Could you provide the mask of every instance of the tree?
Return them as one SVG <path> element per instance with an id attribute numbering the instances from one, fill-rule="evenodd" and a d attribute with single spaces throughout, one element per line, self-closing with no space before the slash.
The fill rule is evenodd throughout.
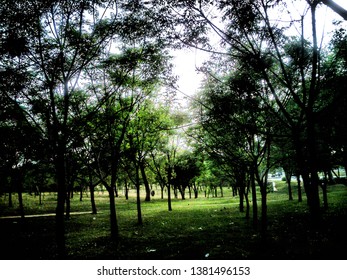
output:
<path id="1" fill-rule="evenodd" d="M 321 93 L 319 88 L 320 82 L 319 70 L 320 60 L 316 27 L 316 12 L 319 1 L 307 1 L 310 13 L 311 21 L 312 38 L 309 52 L 304 52 L 305 48 L 304 34 L 301 32 L 299 54 L 299 60 L 288 60 L 291 54 L 286 51 L 286 31 L 297 21 L 277 21 L 272 19 L 272 11 L 281 12 L 287 11 L 286 1 L 220 1 L 216 1 L 213 9 L 209 1 L 188 2 L 183 1 L 177 6 L 182 10 L 180 23 L 186 28 L 187 32 L 180 36 L 180 40 L 189 45 L 204 49 L 208 47 L 205 38 L 207 28 L 200 27 L 204 24 L 221 39 L 221 45 L 231 51 L 212 50 L 217 55 L 229 56 L 232 62 L 237 61 L 252 70 L 252 75 L 256 74 L 264 89 L 263 94 L 259 96 L 272 113 L 273 118 L 287 126 L 292 134 L 291 139 L 294 143 L 300 171 L 303 177 L 307 197 L 313 223 L 318 224 L 320 217 L 318 183 L 317 148 L 316 137 L 317 133 L 316 128 L 315 110 Z M 217 10 L 221 15 L 222 25 L 215 20 Z M 202 36 L 198 33 L 192 33 L 192 30 L 201 30 Z M 293 65 L 296 69 L 296 79 L 293 73 Z M 296 105 L 288 107 L 288 102 Z M 208 73 L 208 66 L 203 69 Z M 306 53 L 310 55 L 306 60 Z M 241 67 L 237 63 L 235 67 Z M 301 30 L 301 26 L 297 29 Z"/>
<path id="2" fill-rule="evenodd" d="M 108 28 L 117 16 L 107 20 L 105 17 L 106 13 L 99 13 L 99 7 L 106 11 L 111 7 L 113 1 L 83 1 L 82 3 L 74 1 L 37 1 L 33 2 L 20 1 L 2 6 L 1 12 L 6 20 L 4 45 L 7 46 L 5 56 L 10 57 L 7 61 L 12 68 L 20 68 L 35 74 L 35 83 L 29 88 L 25 88 L 20 91 L 22 99 L 14 100 L 12 96 L 7 96 L 11 100 L 17 102 L 29 122 L 40 130 L 49 143 L 49 149 L 55 168 L 55 172 L 58 188 L 58 199 L 56 211 L 56 227 L 59 256 L 65 256 L 65 242 L 64 209 L 67 187 L 65 167 L 68 153 L 69 134 L 68 119 L 70 112 L 70 106 L 71 94 L 77 85 L 81 73 L 86 66 L 99 55 L 101 49 L 113 35 Z M 86 18 L 91 17 L 91 22 Z"/>
<path id="3" fill-rule="evenodd" d="M 178 189 L 180 193 L 183 201 L 185 198 L 185 192 L 187 187 L 189 190 L 189 198 L 191 198 L 191 189 L 193 184 L 195 180 L 199 174 L 199 170 L 197 158 L 193 153 L 185 151 L 179 154 L 176 159 L 176 162 L 173 169 L 175 175 L 174 175 L 172 179 L 172 183 L 176 189 Z M 197 197 L 197 193 L 195 193 L 195 197 Z"/>

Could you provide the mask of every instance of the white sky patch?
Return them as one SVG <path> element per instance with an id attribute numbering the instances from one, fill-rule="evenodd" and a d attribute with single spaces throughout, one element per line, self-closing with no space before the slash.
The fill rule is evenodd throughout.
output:
<path id="1" fill-rule="evenodd" d="M 178 99 L 181 105 L 186 106 L 189 101 L 189 96 L 193 96 L 199 88 L 202 81 L 203 75 L 197 71 L 197 68 L 201 67 L 204 62 L 208 59 L 208 53 L 202 51 L 189 49 L 182 50 L 178 50 L 173 52 L 174 59 L 173 63 L 175 66 L 173 71 L 175 75 L 177 75 L 179 80 L 178 81 L 179 92 L 177 92 Z"/>

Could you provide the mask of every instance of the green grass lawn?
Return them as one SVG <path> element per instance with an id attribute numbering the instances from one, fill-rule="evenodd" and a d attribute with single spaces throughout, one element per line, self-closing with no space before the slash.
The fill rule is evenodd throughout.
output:
<path id="1" fill-rule="evenodd" d="M 276 184 L 278 192 L 268 193 L 268 230 L 266 235 L 261 235 L 259 230 L 252 229 L 252 220 L 245 219 L 245 214 L 239 212 L 238 197 L 232 197 L 230 189 L 224 189 L 224 197 L 215 197 L 205 198 L 203 193 L 196 199 L 173 199 L 171 213 L 167 209 L 167 199 L 161 200 L 158 193 L 150 202 L 142 202 L 143 226 L 137 225 L 137 214 L 135 197 L 133 192 L 127 202 L 123 195 L 116 199 L 117 214 L 120 236 L 118 242 L 111 242 L 110 235 L 108 201 L 107 193 L 96 193 L 96 202 L 99 213 L 95 215 L 88 214 L 74 215 L 66 223 L 66 235 L 68 259 L 342 259 L 347 259 L 347 256 L 336 252 L 347 252 L 347 241 L 344 230 L 347 219 L 347 187 L 343 185 L 328 186 L 329 209 L 323 212 L 322 227 L 311 229 L 309 221 L 309 215 L 305 200 L 301 203 L 297 202 L 295 186 L 293 190 L 295 200 L 289 201 L 286 187 L 282 181 Z M 44 217 L 26 218 L 23 223 L 18 218 L 0 219 L 1 242 L 0 259 L 56 259 L 55 236 L 55 217 Z M 37 197 L 24 195 L 25 214 L 36 214 L 55 213 L 56 197 L 47 193 L 43 200 L 43 204 L 39 205 Z M 81 202 L 77 193 L 72 201 L 72 212 L 82 212 L 91 210 L 89 198 L 85 196 Z M 7 197 L 0 197 L 0 216 L 18 215 L 16 196 L 12 197 L 15 205 L 11 208 L 7 207 Z M 259 200 L 259 214 L 261 204 Z"/>

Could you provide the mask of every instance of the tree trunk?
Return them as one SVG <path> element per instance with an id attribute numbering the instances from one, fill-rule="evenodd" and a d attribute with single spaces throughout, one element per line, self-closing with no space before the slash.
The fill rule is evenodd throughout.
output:
<path id="1" fill-rule="evenodd" d="M 255 180 L 255 176 L 254 172 L 253 167 L 251 167 L 250 174 L 250 179 L 252 195 L 252 199 L 253 215 L 253 228 L 256 229 L 257 229 L 258 225 L 258 215 L 257 202 L 256 187 Z"/>
<path id="2" fill-rule="evenodd" d="M 261 218 L 261 230 L 263 235 L 263 237 L 267 230 L 267 182 L 265 179 L 265 184 L 263 184 L 259 187 L 261 187 L 261 203 L 262 201 L 261 208 L 262 215 Z"/>
<path id="3" fill-rule="evenodd" d="M 83 199 L 83 186 L 80 186 L 80 199 L 79 199 L 82 203 Z"/>
<path id="4" fill-rule="evenodd" d="M 321 183 L 321 186 L 323 194 L 323 202 L 324 210 L 327 210 L 328 208 L 328 204 L 327 189 L 327 181 L 325 181 Z"/>
<path id="5" fill-rule="evenodd" d="M 151 199 L 151 191 L 146 174 L 145 169 L 144 163 L 142 162 L 140 162 L 139 165 L 141 172 L 141 174 L 145 188 L 146 194 L 145 201 L 150 201 Z"/>
<path id="6" fill-rule="evenodd" d="M 114 182 L 113 187 L 115 195 L 115 197 L 119 197 L 118 192 L 118 190 L 116 182 Z M 112 176 L 113 178 L 113 175 Z"/>
<path id="7" fill-rule="evenodd" d="M 308 102 L 306 111 L 307 129 L 307 136 L 308 158 L 308 162 L 307 160 L 309 175 L 308 173 L 309 185 L 309 190 L 308 194 L 310 198 L 309 201 L 309 205 L 312 222 L 314 227 L 318 226 L 320 222 L 320 211 L 319 188 L 319 183 L 317 163 L 316 134 L 315 126 L 316 122 L 314 114 L 314 103 L 317 98 L 318 94 L 318 88 L 317 86 L 318 82 L 317 78 L 318 68 L 318 44 L 317 40 L 316 19 L 316 8 L 319 2 L 314 0 L 311 6 L 312 36 L 313 40 L 312 65 L 312 69 Z"/>
<path id="8" fill-rule="evenodd" d="M 293 197 L 292 190 L 291 181 L 292 173 L 288 170 L 286 170 L 285 173 L 285 177 L 288 188 L 288 194 L 290 202 L 292 199 L 293 201 Z"/>
<path id="9" fill-rule="evenodd" d="M 172 211 L 171 198 L 171 187 L 170 183 L 172 179 L 172 168 L 170 165 L 168 168 L 167 179 L 167 183 L 168 199 L 168 211 Z M 170 158 L 169 155 L 167 155 L 168 159 L 169 163 L 170 162 Z"/>
<path id="10" fill-rule="evenodd" d="M 137 210 L 138 224 L 141 225 L 143 224 L 142 218 L 141 207 L 140 190 L 140 184 L 139 171 L 139 167 L 138 167 L 135 162 L 136 168 L 136 188 L 137 206 Z"/>
<path id="11" fill-rule="evenodd" d="M 244 186 L 241 186 L 240 184 L 239 189 L 239 210 L 240 212 L 244 212 Z"/>
<path id="12" fill-rule="evenodd" d="M 125 181 L 125 197 L 127 201 L 129 198 L 129 193 L 128 195 L 129 190 L 127 181 Z"/>
<path id="13" fill-rule="evenodd" d="M 70 219 L 71 207 L 71 199 L 70 201 L 71 194 L 71 190 L 68 190 L 66 197 L 66 204 L 65 219 L 68 220 Z"/>
<path id="14" fill-rule="evenodd" d="M 170 184 L 167 184 L 168 198 L 168 211 L 172 211 L 171 198 L 171 188 Z"/>
<path id="15" fill-rule="evenodd" d="M 174 193 L 174 196 L 177 200 L 178 197 L 177 188 L 174 184 L 174 191 L 173 189 Z"/>
<path id="16" fill-rule="evenodd" d="M 24 220 L 25 217 L 24 212 L 23 198 L 22 194 L 23 190 L 23 177 L 20 170 L 13 170 L 12 179 L 13 186 L 14 188 L 12 189 L 17 189 L 19 206 L 20 215 L 22 220 Z"/>
<path id="17" fill-rule="evenodd" d="M 194 198 L 197 199 L 198 197 L 198 188 L 195 183 L 194 181 L 193 186 L 194 194 Z"/>
<path id="18" fill-rule="evenodd" d="M 95 200 L 95 186 L 98 185 L 93 183 L 93 179 L 92 172 L 94 172 L 90 169 L 89 168 L 88 177 L 88 182 L 90 194 L 90 198 L 92 210 L 92 214 L 97 214 L 97 210 Z"/>
<path id="19" fill-rule="evenodd" d="M 39 189 L 39 204 L 41 207 L 42 203 L 42 193 Z"/>
<path id="20" fill-rule="evenodd" d="M 182 200 L 185 200 L 185 187 L 183 186 L 178 186 L 177 188 L 179 191 L 181 195 Z"/>
<path id="21" fill-rule="evenodd" d="M 97 210 L 95 200 L 95 186 L 92 184 L 89 185 L 90 193 L 90 198 L 92 209 L 92 214 L 97 214 Z"/>
<path id="22" fill-rule="evenodd" d="M 107 189 L 109 194 L 110 206 L 110 220 L 111 232 L 111 236 L 112 240 L 118 242 L 119 233 L 118 230 L 118 225 L 116 211 L 115 196 L 114 189 L 108 186 Z"/>
<path id="23" fill-rule="evenodd" d="M 160 184 L 161 192 L 161 199 L 164 199 L 164 184 L 163 186 L 161 182 Z"/>
<path id="24" fill-rule="evenodd" d="M 248 196 L 250 187 L 250 182 L 248 179 L 246 190 L 245 188 L 244 196 L 246 203 L 246 213 L 245 218 L 248 220 L 250 217 L 250 205 Z"/>

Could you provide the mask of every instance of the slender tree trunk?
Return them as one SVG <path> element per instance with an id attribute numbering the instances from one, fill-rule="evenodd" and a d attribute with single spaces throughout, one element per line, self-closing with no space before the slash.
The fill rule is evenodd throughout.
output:
<path id="1" fill-rule="evenodd" d="M 253 221 L 253 226 L 255 230 L 258 226 L 258 215 L 257 200 L 256 187 L 255 180 L 255 176 L 253 167 L 251 167 L 250 174 L 251 187 L 252 195 Z"/>
<path id="2" fill-rule="evenodd" d="M 127 201 L 129 198 L 129 189 L 127 180 L 126 179 L 124 183 L 125 189 L 125 197 Z"/>
<path id="3" fill-rule="evenodd" d="M 161 199 L 164 199 L 164 187 L 161 183 L 160 187 L 161 189 Z"/>
<path id="4" fill-rule="evenodd" d="M 171 196 L 171 188 L 170 184 L 167 184 L 168 198 L 168 211 L 172 211 Z"/>
<path id="5" fill-rule="evenodd" d="M 25 216 L 24 211 L 23 198 L 22 194 L 23 190 L 23 177 L 20 170 L 14 170 L 13 172 L 13 176 L 12 181 L 14 185 L 14 186 L 17 190 L 18 196 L 19 208 L 21 219 L 24 220 Z"/>
<path id="6" fill-rule="evenodd" d="M 39 191 L 39 204 L 41 207 L 42 203 L 42 193 L 40 189 Z"/>
<path id="7" fill-rule="evenodd" d="M 68 220 L 70 219 L 71 207 L 71 198 L 70 200 L 71 194 L 71 190 L 68 190 L 66 197 L 66 206 L 65 215 L 65 219 Z"/>
<path id="8" fill-rule="evenodd" d="M 97 210 L 95 200 L 95 186 L 92 184 L 89 185 L 90 193 L 90 198 L 92 209 L 92 214 L 97 214 Z"/>
<path id="9" fill-rule="evenodd" d="M 245 187 L 240 184 L 239 189 L 239 210 L 240 212 L 244 212 L 244 197 L 245 199 L 244 193 L 244 189 Z"/>
<path id="10" fill-rule="evenodd" d="M 318 82 L 317 78 L 318 68 L 318 45 L 317 41 L 316 20 L 316 8 L 319 1 L 313 1 L 311 5 L 312 34 L 313 41 L 312 68 L 311 80 L 308 103 L 306 112 L 307 128 L 308 159 L 309 181 L 309 197 L 310 195 L 309 204 L 310 212 L 313 226 L 318 226 L 320 222 L 320 211 L 319 188 L 319 182 L 317 164 L 316 134 L 315 125 L 316 122 L 314 116 L 314 103 L 318 96 Z"/>
<path id="11" fill-rule="evenodd" d="M 195 181 L 193 184 L 194 196 L 194 198 L 197 199 L 198 197 L 198 186 L 197 188 Z"/>
<path id="12" fill-rule="evenodd" d="M 178 186 L 178 189 L 181 195 L 182 200 L 185 200 L 185 187 L 183 186 Z"/>
<path id="13" fill-rule="evenodd" d="M 261 187 L 261 203 L 262 201 L 261 208 L 262 215 L 261 218 L 261 230 L 263 235 L 263 237 L 267 230 L 267 183 L 265 180 L 265 184 L 263 184 L 259 187 Z"/>
<path id="14" fill-rule="evenodd" d="M 324 210 L 327 210 L 328 208 L 328 204 L 327 189 L 327 180 L 325 180 L 325 181 L 321 183 L 321 186 L 323 194 L 323 204 Z"/>
<path id="15" fill-rule="evenodd" d="M 140 192 L 140 183 L 139 172 L 139 168 L 137 164 L 135 162 L 136 168 L 136 188 L 137 206 L 137 210 L 138 224 L 141 225 L 143 224 L 142 217 L 141 205 Z"/>
<path id="16" fill-rule="evenodd" d="M 83 199 L 83 186 L 80 186 L 80 197 L 79 199 L 82 203 Z"/>
<path id="17" fill-rule="evenodd" d="M 174 192 L 174 196 L 177 200 L 178 196 L 178 193 L 177 188 L 174 184 L 174 190 L 173 190 Z"/>
<path id="18" fill-rule="evenodd" d="M 293 200 L 292 188 L 291 184 L 291 180 L 289 180 L 288 183 L 288 190 L 289 200 Z"/>
<path id="19" fill-rule="evenodd" d="M 118 225 L 116 211 L 115 194 L 114 189 L 113 189 L 108 186 L 107 189 L 109 194 L 110 208 L 110 220 L 111 232 L 111 236 L 112 240 L 118 242 L 119 233 L 118 230 Z"/>
<path id="20" fill-rule="evenodd" d="M 250 181 L 248 180 L 246 189 L 244 193 L 244 196 L 246 204 L 246 213 L 245 218 L 248 220 L 250 217 L 250 206 L 248 194 L 249 194 L 250 185 Z"/>
<path id="21" fill-rule="evenodd" d="M 287 181 L 288 189 L 289 200 L 293 200 L 292 188 L 291 183 L 291 178 L 292 174 L 290 172 L 289 174 L 285 173 L 286 181 Z"/>
<path id="22" fill-rule="evenodd" d="M 168 211 L 172 211 L 171 198 L 171 187 L 170 183 L 172 179 L 172 167 L 170 166 L 168 167 L 167 180 L 167 184 L 168 200 Z M 167 155 L 168 159 L 168 162 L 170 162 L 170 157 L 171 156 Z"/>
<path id="23" fill-rule="evenodd" d="M 118 188 L 116 183 L 115 181 L 113 185 L 114 185 L 113 189 L 114 188 L 115 197 L 119 197 L 118 192 Z"/>
<path id="24" fill-rule="evenodd" d="M 145 188 L 146 194 L 145 201 L 150 201 L 151 199 L 151 191 L 148 180 L 146 175 L 144 163 L 142 162 L 140 162 L 139 165 L 141 172 L 142 177 Z"/>

